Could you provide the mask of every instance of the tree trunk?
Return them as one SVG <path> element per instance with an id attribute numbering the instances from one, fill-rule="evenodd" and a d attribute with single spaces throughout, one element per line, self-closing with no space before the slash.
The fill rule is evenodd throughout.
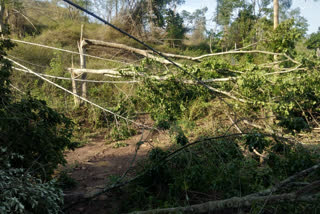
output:
<path id="1" fill-rule="evenodd" d="M 115 13 L 116 17 L 118 17 L 118 0 L 115 0 L 115 11 L 116 15 Z"/>
<path id="2" fill-rule="evenodd" d="M 151 54 L 150 54 L 148 50 L 144 50 L 132 47 L 122 44 L 108 42 L 96 40 L 89 39 L 85 39 L 82 41 L 84 41 L 83 45 L 92 45 L 105 47 L 121 49 L 129 51 L 154 60 L 163 64 L 171 64 L 171 62 L 167 60 L 160 57 L 156 57 L 155 55 Z M 179 65 L 181 64 L 175 63 Z"/>
<path id="3" fill-rule="evenodd" d="M 80 61 L 80 67 L 81 69 L 85 69 L 86 67 L 85 53 L 85 49 L 84 46 L 85 42 L 83 38 L 83 25 L 81 25 L 81 33 L 79 45 Z M 84 81 L 82 82 L 81 83 L 81 87 L 82 95 L 81 95 L 83 98 L 87 98 L 87 85 L 85 81 Z M 86 80 L 87 77 L 87 73 L 83 73 L 81 76 L 82 81 L 83 80 Z M 81 106 L 83 103 L 84 102 L 81 102 Z"/>
<path id="4" fill-rule="evenodd" d="M 72 91 L 74 94 L 78 94 L 77 91 L 76 81 L 74 80 L 75 78 L 75 72 L 73 71 L 71 71 L 72 85 Z M 80 101 L 78 97 L 74 96 L 74 101 L 75 107 L 78 107 L 80 105 Z"/>
<path id="5" fill-rule="evenodd" d="M 5 25 L 4 22 L 4 18 L 5 4 L 3 0 L 1 0 L 0 7 L 0 33 L 1 37 L 3 37 Z"/>
<path id="6" fill-rule="evenodd" d="M 75 82 L 76 72 L 72 69 L 74 68 L 73 59 L 73 55 L 72 57 L 72 68 L 70 70 L 72 82 L 72 91 L 73 93 L 78 95 L 76 81 Z M 79 107 L 80 101 L 80 99 L 76 96 L 74 96 L 74 103 L 75 107 Z"/>
<path id="7" fill-rule="evenodd" d="M 279 23 L 279 0 L 275 0 L 273 1 L 274 7 L 274 30 L 278 27 Z M 277 62 L 278 58 L 275 54 L 274 59 L 275 62 L 276 60 Z"/>
<path id="8" fill-rule="evenodd" d="M 149 18 L 150 32 L 153 40 L 154 33 L 154 29 L 153 18 L 154 14 L 153 11 L 152 0 L 149 0 L 148 3 Z"/>
<path id="9" fill-rule="evenodd" d="M 273 1 L 274 7 L 274 29 L 276 29 L 278 27 L 279 23 L 279 0 L 275 0 Z"/>

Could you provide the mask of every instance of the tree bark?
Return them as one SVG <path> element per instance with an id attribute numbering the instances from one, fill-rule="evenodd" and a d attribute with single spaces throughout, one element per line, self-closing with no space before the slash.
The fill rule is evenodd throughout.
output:
<path id="1" fill-rule="evenodd" d="M 274 7 L 274 29 L 276 29 L 278 27 L 279 23 L 279 0 L 275 0 L 273 1 Z"/>
<path id="2" fill-rule="evenodd" d="M 269 203 L 293 202 L 299 201 L 306 202 L 313 202 L 317 200 L 317 196 L 313 195 L 307 196 L 303 196 L 299 197 L 299 195 L 295 193 L 287 193 L 283 194 L 276 195 L 258 196 L 253 196 L 249 195 L 244 197 L 235 197 L 228 199 L 216 201 L 210 201 L 205 203 L 192 205 L 187 207 L 181 207 L 167 208 L 144 211 L 133 212 L 130 214 L 157 214 L 180 213 L 210 213 L 214 211 L 226 209 L 231 209 L 245 207 L 249 207 L 256 203 L 264 203 L 266 200 Z"/>
<path id="3" fill-rule="evenodd" d="M 3 0 L 1 0 L 0 7 L 0 35 L 3 39 L 4 29 L 5 27 L 4 20 L 5 4 Z"/>
<path id="4" fill-rule="evenodd" d="M 78 95 L 77 90 L 77 88 L 75 78 L 75 71 L 74 73 L 71 69 L 72 86 L 72 91 L 73 93 Z M 80 105 L 80 101 L 78 97 L 76 96 L 74 96 L 74 101 L 75 107 L 78 107 Z"/>
<path id="5" fill-rule="evenodd" d="M 96 40 L 86 39 L 84 39 L 86 45 L 93 45 L 105 47 L 121 49 L 129 51 L 154 60 L 163 64 L 172 64 L 171 62 L 165 59 L 158 57 L 155 56 L 149 53 L 149 51 L 136 48 L 132 47 L 122 44 L 108 42 Z"/>
<path id="6" fill-rule="evenodd" d="M 80 61 L 80 68 L 82 69 L 86 69 L 85 49 L 84 47 L 85 43 L 85 41 L 83 39 L 83 31 L 84 25 L 81 25 L 81 33 L 79 45 Z M 81 96 L 85 98 L 87 98 L 87 83 L 84 81 L 82 82 L 81 83 L 81 88 L 82 94 Z M 83 73 L 81 76 L 81 78 L 82 80 L 86 80 L 87 76 L 87 73 Z M 81 105 L 85 103 L 83 102 L 81 102 Z"/>
<path id="7" fill-rule="evenodd" d="M 273 1 L 274 7 L 274 30 L 278 27 L 279 23 L 279 0 L 275 0 Z M 274 56 L 274 60 L 277 61 L 278 59 L 278 58 L 275 54 Z"/>
<path id="8" fill-rule="evenodd" d="M 72 92 L 77 95 L 79 95 L 77 91 L 77 85 L 75 80 L 76 76 L 76 74 L 73 69 L 74 68 L 73 59 L 73 55 L 72 58 L 72 68 L 69 70 L 71 74 L 72 84 Z M 74 106 L 77 107 L 78 107 L 80 103 L 80 98 L 79 100 L 78 96 L 74 96 Z"/>

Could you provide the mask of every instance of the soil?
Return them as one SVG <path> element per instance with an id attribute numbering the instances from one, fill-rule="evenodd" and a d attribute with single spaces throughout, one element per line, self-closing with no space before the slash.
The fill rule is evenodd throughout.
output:
<path id="1" fill-rule="evenodd" d="M 121 195 L 114 193 L 107 193 L 85 203 L 79 203 L 74 206 L 69 205 L 82 199 L 86 196 L 96 192 L 107 186 L 112 178 L 121 176 L 130 168 L 131 170 L 127 173 L 126 178 L 130 178 L 135 176 L 135 167 L 139 161 L 143 160 L 151 149 L 154 147 L 167 147 L 170 143 L 170 137 L 166 132 L 158 131 L 145 130 L 126 140 L 109 143 L 108 144 L 104 138 L 105 132 L 91 139 L 89 143 L 84 146 L 73 151 L 66 152 L 67 165 L 62 170 L 66 171 L 69 176 L 75 180 L 77 184 L 75 188 L 65 191 L 65 207 L 68 207 L 65 213 L 81 213 L 85 214 L 94 213 L 94 214 L 117 213 L 118 208 Z M 136 144 L 140 141 L 144 142 L 140 147 L 135 158 Z M 124 147 L 115 148 L 117 147 L 114 145 L 123 145 Z"/>

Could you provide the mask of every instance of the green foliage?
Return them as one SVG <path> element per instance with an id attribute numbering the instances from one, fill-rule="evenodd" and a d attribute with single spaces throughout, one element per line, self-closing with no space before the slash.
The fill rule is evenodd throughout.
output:
<path id="1" fill-rule="evenodd" d="M 147 109 L 151 114 L 152 119 L 154 119 L 158 125 L 158 126 L 167 127 L 166 122 L 174 121 L 181 117 L 187 109 L 190 102 L 197 98 L 202 96 L 207 97 L 209 93 L 204 89 L 196 86 L 186 85 L 174 78 L 172 78 L 167 80 L 159 82 L 160 81 L 154 81 L 149 79 L 145 79 L 143 83 L 139 88 L 138 95 L 146 101 L 147 105 Z"/>
<path id="2" fill-rule="evenodd" d="M 233 48 L 236 44 L 238 48 L 241 47 L 245 46 L 245 42 L 248 41 L 252 40 L 252 36 L 248 36 L 248 32 L 250 32 L 254 30 L 254 26 L 257 20 L 257 18 L 253 13 L 252 6 L 248 6 L 239 12 L 238 17 L 232 23 L 230 27 L 229 32 L 226 36 L 225 34 L 226 39 L 224 40 L 227 40 L 223 42 L 226 47 L 231 49 L 232 48 Z"/>
<path id="3" fill-rule="evenodd" d="M 127 123 L 123 122 L 120 123 L 115 125 L 111 128 L 110 133 L 106 135 L 106 138 L 108 138 L 110 137 L 113 141 L 124 140 L 136 134 L 136 130 L 133 129 L 129 127 Z"/>
<path id="4" fill-rule="evenodd" d="M 282 142 L 278 142 L 273 144 L 270 150 L 269 156 L 266 162 L 273 170 L 274 175 L 282 179 L 284 179 L 293 174 L 297 172 L 301 171 L 314 165 L 317 159 L 316 155 L 311 153 L 308 149 L 299 144 L 295 145 L 286 144 Z"/>
<path id="5" fill-rule="evenodd" d="M 217 3 L 216 11 L 215 16 L 215 20 L 219 25 L 228 26 L 231 20 L 233 10 L 242 6 L 244 2 L 245 1 L 231 0 L 218 0 Z"/>
<path id="6" fill-rule="evenodd" d="M 189 110 L 187 116 L 187 118 L 191 121 L 192 121 L 203 118 L 204 117 L 211 111 L 209 110 L 214 108 L 214 105 L 211 103 L 204 100 L 200 98 L 201 99 L 198 99 L 194 100 L 192 104 L 190 105 Z"/>
<path id="7" fill-rule="evenodd" d="M 255 149 L 259 152 L 262 153 L 270 144 L 270 140 L 266 138 L 266 137 L 259 133 L 252 133 L 254 134 L 250 134 L 246 136 L 245 137 L 245 144 L 249 149 L 250 153 L 251 152 Z"/>
<path id="8" fill-rule="evenodd" d="M 31 167 L 35 175 L 41 175 L 43 178 L 50 177 L 56 167 L 60 164 L 64 164 L 65 162 L 63 152 L 66 148 L 71 149 L 75 146 L 69 139 L 72 133 L 72 122 L 63 115 L 58 113 L 46 106 L 45 102 L 34 99 L 29 97 L 16 103 L 11 103 L 0 109 L 1 118 L 5 118 L 0 123 L 0 128 L 1 132 L 0 137 L 0 145 L 7 146 L 9 152 L 17 153 L 25 156 L 23 161 L 16 160 L 13 166 L 27 168 Z"/>
<path id="9" fill-rule="evenodd" d="M 171 137 L 171 141 L 176 144 L 179 144 L 183 146 L 187 144 L 188 143 L 188 139 L 185 135 L 181 127 L 177 125 L 173 125 L 173 127 L 172 125 L 169 132 Z"/>
<path id="10" fill-rule="evenodd" d="M 65 67 L 63 59 L 63 55 L 59 53 L 55 52 L 54 52 L 53 56 L 51 59 L 50 64 L 50 68 L 47 69 L 45 73 L 49 75 L 57 76 L 61 77 L 65 77 L 70 78 L 70 74 L 66 72 L 65 71 Z M 45 81 L 43 85 L 42 83 L 42 93 L 47 94 L 51 92 L 52 96 L 53 95 L 57 97 L 63 97 L 64 95 L 61 91 L 57 91 L 55 86 L 46 82 Z M 59 80 L 55 80 L 55 84 L 56 83 L 65 88 L 71 88 L 71 81 L 61 80 L 57 79 Z M 54 91 L 56 91 L 56 93 L 52 93 Z"/>
<path id="11" fill-rule="evenodd" d="M 269 88 L 266 88 L 267 82 L 266 76 L 265 76 L 263 71 L 256 69 L 258 68 L 254 66 L 249 68 L 250 70 L 240 77 L 237 82 L 239 86 L 239 90 L 245 97 L 259 101 L 264 101 L 268 100 L 268 96 L 271 93 L 266 90 Z"/>
<path id="12" fill-rule="evenodd" d="M 308 49 L 315 49 L 320 48 L 320 30 L 316 33 L 312 33 L 309 38 L 305 43 L 305 45 L 306 45 Z"/>
<path id="13" fill-rule="evenodd" d="M 168 10 L 166 18 L 167 25 L 166 26 L 167 38 L 172 40 L 168 42 L 172 45 L 170 46 L 174 47 L 176 43 L 177 44 L 181 44 L 183 37 L 184 39 L 184 35 L 187 31 L 187 30 L 183 25 L 183 20 L 180 16 L 179 13 L 175 13 L 174 11 L 170 10 Z"/>
<path id="14" fill-rule="evenodd" d="M 160 207 L 183 206 L 190 203 L 195 204 L 203 201 L 207 201 L 212 197 L 217 197 L 220 199 L 228 198 L 238 195 L 246 195 L 251 193 L 260 191 L 269 187 L 275 182 L 283 179 L 315 164 L 315 160 L 313 155 L 301 146 L 297 145 L 288 145 L 283 142 L 276 142 L 258 133 L 254 133 L 241 140 L 232 139 L 228 140 L 203 140 L 203 142 L 187 149 L 172 157 L 167 161 L 163 161 L 170 153 L 159 148 L 156 148 L 150 151 L 145 167 L 146 171 L 143 177 L 129 187 L 127 191 L 128 196 L 128 200 L 124 206 L 122 211 L 130 211 L 138 208 L 143 210 L 152 209 Z M 248 145 L 252 148 L 263 149 L 267 151 L 268 157 L 262 166 L 256 158 L 249 156 L 244 156 L 240 145 Z M 195 194 L 201 192 L 201 195 Z M 204 197 L 206 194 L 208 198 Z"/>
<path id="15" fill-rule="evenodd" d="M 300 39 L 302 35 L 300 30 L 299 29 L 294 27 L 294 19 L 290 19 L 284 21 L 268 36 L 266 44 L 273 52 L 278 53 L 284 53 L 292 55 L 295 53 L 294 50 L 296 42 L 296 41 Z"/>
<path id="16" fill-rule="evenodd" d="M 71 189 L 77 186 L 77 184 L 78 184 L 76 180 L 71 177 L 70 176 L 67 172 L 68 171 L 63 171 L 59 173 L 57 180 L 57 185 L 61 188 L 65 190 Z"/>
<path id="17" fill-rule="evenodd" d="M 11 67 L 10 63 L 2 57 L 5 55 L 5 50 L 13 46 L 9 40 L 0 40 L 0 49 L 2 53 L 0 60 L 5 65 L 1 67 L 0 85 L 2 101 L 0 105 L 0 134 L 0 147 L 6 147 L 9 153 L 14 153 L 24 156 L 23 160 L 20 159 L 12 160 L 12 166 L 16 168 L 24 168 L 29 169 L 32 174 L 38 177 L 46 178 L 50 178 L 55 168 L 60 164 L 64 164 L 65 162 L 63 151 L 68 148 L 72 148 L 76 145 L 69 141 L 72 134 L 72 127 L 73 123 L 63 115 L 48 107 L 44 101 L 34 99 L 29 96 L 15 102 L 10 102 L 9 78 Z"/>
<path id="18" fill-rule="evenodd" d="M 9 79 L 11 68 L 11 63 L 6 59 L 4 59 L 4 56 L 7 56 L 6 51 L 9 50 L 14 47 L 13 42 L 12 44 L 10 40 L 5 40 L 1 39 L 0 42 L 0 61 L 1 65 L 0 70 L 0 97 L 1 103 L 7 104 L 6 103 L 10 100 L 9 96 L 10 92 L 9 87 L 10 83 Z"/>
<path id="19" fill-rule="evenodd" d="M 57 188 L 57 184 L 55 180 L 44 183 L 40 179 L 33 177 L 30 173 L 30 169 L 14 168 L 12 162 L 16 162 L 17 158 L 23 160 L 23 156 L 11 152 L 4 147 L 0 147 L 0 213 L 31 213 L 40 214 L 45 213 L 52 214 L 57 213 L 57 214 L 62 212 L 61 207 L 63 204 L 63 194 L 61 190 Z"/>
<path id="20" fill-rule="evenodd" d="M 116 142 L 113 146 L 113 148 L 117 149 L 118 148 L 125 147 L 129 146 L 129 144 L 122 142 Z"/>

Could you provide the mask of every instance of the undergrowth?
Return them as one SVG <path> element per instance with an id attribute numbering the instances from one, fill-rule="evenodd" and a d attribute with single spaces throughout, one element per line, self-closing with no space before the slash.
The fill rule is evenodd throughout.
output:
<path id="1" fill-rule="evenodd" d="M 127 196 L 121 208 L 121 212 L 125 212 L 137 210 L 145 210 L 159 208 L 183 206 L 187 206 L 192 204 L 203 203 L 210 200 L 218 200 L 230 198 L 236 196 L 240 197 L 266 189 L 276 184 L 287 177 L 314 165 L 320 158 L 300 145 L 294 145 L 283 142 L 278 142 L 275 139 L 261 135 L 259 141 L 253 144 L 252 143 L 257 135 L 251 135 L 251 137 L 214 140 L 205 139 L 200 143 L 186 149 L 165 162 L 164 159 L 170 153 L 170 149 L 166 151 L 159 148 L 155 148 L 150 151 L 141 171 L 147 170 L 144 175 L 125 189 Z M 271 213 L 276 210 L 286 210 L 293 213 L 300 211 L 305 210 L 303 204 L 296 206 L 290 206 L 286 203 L 275 206 L 270 206 L 261 213 Z M 262 150 L 266 150 L 268 155 L 262 164 L 259 158 L 246 152 L 246 144 Z M 261 209 L 262 204 L 257 204 L 252 207 L 251 213 L 256 213 L 256 210 Z M 319 173 L 308 178 L 307 180 L 311 180 L 319 177 Z M 261 142 L 262 146 L 257 146 Z"/>

